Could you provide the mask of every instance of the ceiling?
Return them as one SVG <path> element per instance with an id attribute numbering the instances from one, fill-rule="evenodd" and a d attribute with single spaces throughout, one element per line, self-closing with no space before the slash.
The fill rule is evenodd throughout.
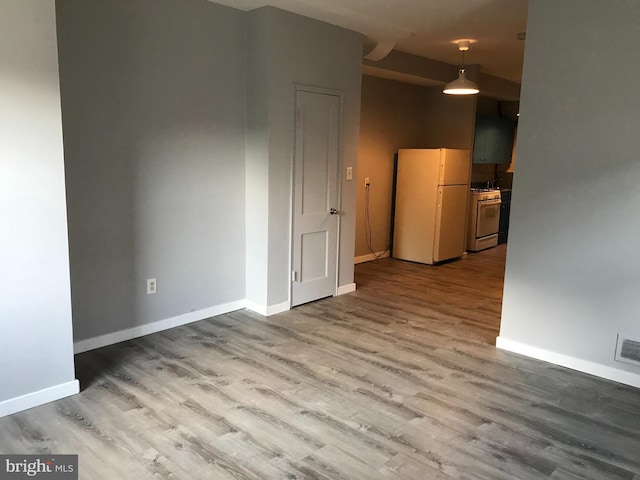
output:
<path id="1" fill-rule="evenodd" d="M 520 83 L 524 50 L 524 41 L 517 39 L 518 33 L 525 32 L 528 0 L 209 0 L 217 3 L 246 11 L 265 6 L 272 6 L 359 32 L 367 37 L 366 43 L 372 47 L 381 42 L 395 42 L 395 49 L 401 51 L 456 65 L 462 60 L 454 41 L 467 38 L 473 42 L 465 58 L 466 64 L 479 64 L 482 72 Z"/>

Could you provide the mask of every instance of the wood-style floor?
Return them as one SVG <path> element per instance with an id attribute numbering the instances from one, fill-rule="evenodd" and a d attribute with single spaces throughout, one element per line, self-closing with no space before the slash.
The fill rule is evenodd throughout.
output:
<path id="1" fill-rule="evenodd" d="M 593 479 L 640 479 L 640 391 L 495 349 L 493 345 L 498 334 L 505 250 L 504 245 L 436 268 L 389 259 L 356 266 L 357 292 L 312 303 L 267 319 L 243 310 L 77 356 L 77 371 L 83 390 L 79 395 L 0 419 L 0 453 L 79 453 L 81 479 L 238 479 L 242 480 L 417 479 Z"/>

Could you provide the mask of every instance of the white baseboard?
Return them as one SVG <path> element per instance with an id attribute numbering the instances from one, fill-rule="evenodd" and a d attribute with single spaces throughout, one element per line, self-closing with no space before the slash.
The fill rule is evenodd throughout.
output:
<path id="1" fill-rule="evenodd" d="M 79 393 L 79 383 L 77 379 L 72 381 L 61 384 L 0 402 L 0 417 L 13 414 L 31 408 Z"/>
<path id="2" fill-rule="evenodd" d="M 241 300 L 188 313 L 123 330 L 82 340 L 74 343 L 74 353 L 80 353 L 136 338 L 205 319 L 245 308 L 246 304 L 246 300 Z"/>
<path id="3" fill-rule="evenodd" d="M 338 296 L 356 291 L 356 283 L 350 283 L 352 284 L 342 285 L 344 286 L 339 286 L 337 290 L 337 296 Z"/>
<path id="4" fill-rule="evenodd" d="M 389 257 L 390 255 L 390 251 L 388 250 L 384 250 L 386 251 L 377 252 L 373 255 L 372 253 L 360 256 L 355 257 L 354 259 L 354 263 L 357 264 L 375 260 L 377 259 Z"/>
<path id="5" fill-rule="evenodd" d="M 265 306 L 248 300 L 245 303 L 245 307 L 250 310 L 263 316 L 269 316 L 284 312 L 290 310 L 290 302 L 288 301 L 282 302 L 278 304 Z"/>
<path id="6" fill-rule="evenodd" d="M 496 340 L 496 347 L 500 349 L 523 355 L 582 372 L 599 377 L 638 388 L 640 388 L 640 375 L 586 360 L 577 358 L 525 344 L 499 336 Z"/>
<path id="7" fill-rule="evenodd" d="M 280 313 L 290 310 L 290 303 L 289 301 L 285 301 L 275 305 L 271 305 L 267 307 L 267 311 L 266 316 L 274 315 Z"/>

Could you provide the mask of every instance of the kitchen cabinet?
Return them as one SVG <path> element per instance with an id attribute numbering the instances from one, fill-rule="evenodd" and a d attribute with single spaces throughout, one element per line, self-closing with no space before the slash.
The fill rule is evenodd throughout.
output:
<path id="1" fill-rule="evenodd" d="M 494 117 L 487 117 L 479 116 L 476 120 L 475 136 L 473 154 L 473 163 L 510 163 L 513 145 L 516 122 L 509 119 Z"/>
<path id="2" fill-rule="evenodd" d="M 500 215 L 499 221 L 498 244 L 507 243 L 508 238 L 509 220 L 510 215 L 511 189 L 504 189 L 500 191 L 501 196 Z"/>

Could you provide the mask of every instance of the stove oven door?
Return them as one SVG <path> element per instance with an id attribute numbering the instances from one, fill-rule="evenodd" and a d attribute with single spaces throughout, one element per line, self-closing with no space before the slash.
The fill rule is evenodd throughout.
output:
<path id="1" fill-rule="evenodd" d="M 500 209 L 501 199 L 493 199 L 491 200 L 479 200 L 477 204 L 476 231 L 476 238 L 481 238 L 492 235 L 497 234 L 499 230 Z"/>

